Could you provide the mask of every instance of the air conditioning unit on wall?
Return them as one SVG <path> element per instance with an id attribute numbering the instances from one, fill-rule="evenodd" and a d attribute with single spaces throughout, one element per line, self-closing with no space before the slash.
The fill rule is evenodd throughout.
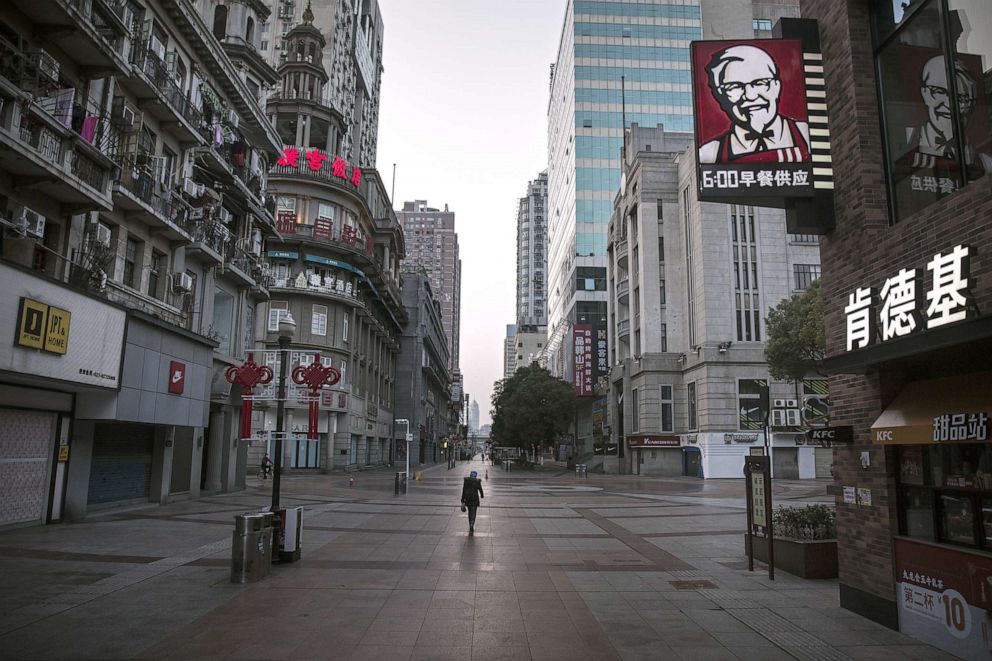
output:
<path id="1" fill-rule="evenodd" d="M 174 276 L 174 287 L 175 291 L 188 292 L 192 291 L 193 283 L 192 276 L 187 273 L 176 273 Z"/>
<path id="2" fill-rule="evenodd" d="M 13 220 L 20 233 L 27 236 L 37 238 L 43 238 L 45 229 L 46 219 L 43 215 L 27 207 L 21 207 L 19 211 L 15 213 Z"/>

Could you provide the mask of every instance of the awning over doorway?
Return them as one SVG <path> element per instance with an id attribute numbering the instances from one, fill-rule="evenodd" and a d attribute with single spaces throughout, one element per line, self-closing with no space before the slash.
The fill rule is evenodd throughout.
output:
<path id="1" fill-rule="evenodd" d="M 873 443 L 890 444 L 925 444 L 946 442 L 989 441 L 989 413 L 992 409 L 992 372 L 978 372 L 964 375 L 912 382 L 905 387 L 870 428 Z"/>

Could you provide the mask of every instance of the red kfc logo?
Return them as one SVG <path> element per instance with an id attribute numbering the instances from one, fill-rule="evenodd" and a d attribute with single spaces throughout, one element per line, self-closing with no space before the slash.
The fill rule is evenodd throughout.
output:
<path id="1" fill-rule="evenodd" d="M 699 147 L 699 162 L 705 164 L 758 163 L 797 163 L 811 161 L 810 138 L 802 47 L 799 40 L 770 39 L 738 41 L 698 41 L 691 44 L 697 143 Z"/>
<path id="2" fill-rule="evenodd" d="M 168 381 L 168 392 L 172 394 L 181 395 L 184 391 L 186 367 L 184 363 L 177 361 L 170 361 Z"/>

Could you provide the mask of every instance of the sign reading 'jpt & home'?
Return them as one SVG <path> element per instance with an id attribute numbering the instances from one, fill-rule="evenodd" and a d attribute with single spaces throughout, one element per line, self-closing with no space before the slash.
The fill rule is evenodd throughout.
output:
<path id="1" fill-rule="evenodd" d="M 21 297 L 19 306 L 17 330 L 15 344 L 22 347 L 36 349 L 62 355 L 67 353 L 71 312 L 25 297 Z"/>

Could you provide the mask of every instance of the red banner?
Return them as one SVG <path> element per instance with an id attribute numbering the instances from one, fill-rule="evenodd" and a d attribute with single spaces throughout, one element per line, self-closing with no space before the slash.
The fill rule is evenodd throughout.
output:
<path id="1" fill-rule="evenodd" d="M 295 211 L 289 210 L 278 210 L 276 216 L 276 221 L 277 231 L 280 233 L 295 233 L 296 219 L 296 215 Z"/>
<path id="2" fill-rule="evenodd" d="M 333 240 L 333 220 L 326 218 L 318 218 L 314 220 L 313 233 L 313 237 L 328 240 Z"/>

